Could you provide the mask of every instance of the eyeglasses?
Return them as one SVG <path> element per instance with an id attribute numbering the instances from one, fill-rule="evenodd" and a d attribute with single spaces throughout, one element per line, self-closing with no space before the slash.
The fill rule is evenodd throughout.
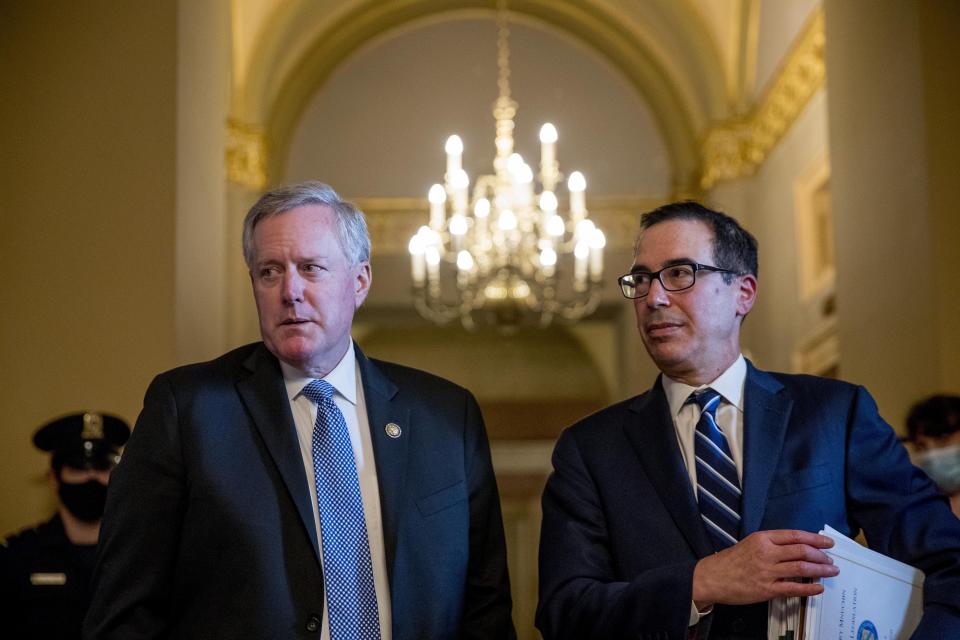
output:
<path id="1" fill-rule="evenodd" d="M 690 288 L 695 284 L 697 271 L 702 271 L 743 275 L 738 272 L 713 266 L 696 263 L 680 263 L 665 267 L 657 272 L 636 271 L 619 277 L 618 282 L 625 297 L 631 299 L 638 299 L 645 298 L 649 293 L 653 280 L 658 280 L 666 291 L 678 291 Z"/>

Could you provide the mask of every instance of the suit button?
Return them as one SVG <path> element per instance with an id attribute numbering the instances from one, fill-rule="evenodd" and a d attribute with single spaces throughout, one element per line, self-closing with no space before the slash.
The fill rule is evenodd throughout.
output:
<path id="1" fill-rule="evenodd" d="M 320 630 L 322 621 L 321 617 L 316 614 L 311 614 L 307 619 L 305 627 L 308 632 L 314 633 Z"/>
<path id="2" fill-rule="evenodd" d="M 731 626 L 732 630 L 736 633 L 739 633 L 744 631 L 746 627 L 746 624 L 743 618 L 738 617 L 733 620 Z"/>

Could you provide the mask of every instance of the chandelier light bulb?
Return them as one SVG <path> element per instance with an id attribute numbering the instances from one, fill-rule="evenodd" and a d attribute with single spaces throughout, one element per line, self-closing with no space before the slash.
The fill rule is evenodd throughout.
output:
<path id="1" fill-rule="evenodd" d="M 589 244 L 591 249 L 595 250 L 599 250 L 604 248 L 606 244 L 606 239 L 604 233 L 598 228 L 594 228 L 589 236 Z"/>
<path id="2" fill-rule="evenodd" d="M 422 237 L 418 234 L 414 234 L 409 241 L 408 248 L 409 253 L 413 256 L 422 256 L 425 251 L 425 244 Z"/>
<path id="3" fill-rule="evenodd" d="M 461 271 L 469 271 L 473 269 L 474 265 L 474 261 L 468 250 L 462 250 L 458 253 L 456 262 L 457 268 Z"/>
<path id="4" fill-rule="evenodd" d="M 462 158 L 463 144 L 461 139 L 456 135 L 452 135 L 448 139 L 445 145 L 445 150 L 447 155 L 446 176 L 448 181 L 459 171 L 462 169 Z"/>
<path id="5" fill-rule="evenodd" d="M 450 233 L 457 236 L 462 236 L 466 234 L 468 229 L 468 225 L 466 217 L 460 214 L 455 214 L 450 218 L 449 229 Z"/>
<path id="6" fill-rule="evenodd" d="M 594 224 L 590 219 L 585 219 L 578 222 L 575 229 L 575 234 L 578 240 L 590 240 L 594 231 L 597 229 Z"/>
<path id="7" fill-rule="evenodd" d="M 441 259 L 439 251 L 436 246 L 431 245 L 431 246 L 426 247 L 425 256 L 427 264 L 431 266 L 435 266 L 439 265 Z"/>
<path id="8" fill-rule="evenodd" d="M 510 231 L 516 229 L 518 221 L 516 216 L 513 211 L 506 209 L 501 212 L 498 221 L 499 228 L 504 231 Z"/>
<path id="9" fill-rule="evenodd" d="M 556 211 L 558 207 L 558 201 L 556 195 L 551 191 L 545 191 L 541 194 L 539 202 L 540 209 L 546 213 L 552 213 Z"/>
<path id="10" fill-rule="evenodd" d="M 507 170 L 512 174 L 517 174 L 525 163 L 522 157 L 519 153 L 513 153 L 508 157 L 507 164 Z"/>
<path id="11" fill-rule="evenodd" d="M 548 234 L 555 237 L 562 237 L 565 232 L 565 226 L 562 218 L 558 215 L 552 215 L 547 219 L 546 228 Z"/>
<path id="12" fill-rule="evenodd" d="M 415 237 L 419 237 L 421 244 L 425 247 L 440 244 L 440 237 L 438 232 L 431 228 L 425 225 L 420 227 Z"/>
<path id="13" fill-rule="evenodd" d="M 480 198 L 475 202 L 474 207 L 474 216 L 477 218 L 485 218 L 489 215 L 491 207 L 490 202 L 487 198 Z"/>
<path id="14" fill-rule="evenodd" d="M 455 172 L 451 177 L 451 186 L 455 189 L 466 189 L 469 184 L 469 177 L 465 170 L 460 170 Z"/>
<path id="15" fill-rule="evenodd" d="M 557 255 L 555 251 L 551 248 L 544 248 L 540 254 L 540 264 L 545 267 L 549 267 L 555 265 L 557 261 Z"/>
<path id="16" fill-rule="evenodd" d="M 588 242 L 586 240 L 582 240 L 577 242 L 575 246 L 574 253 L 575 258 L 582 260 L 584 260 L 588 257 L 590 249 Z M 427 258 L 429 263 L 429 250 L 428 248 Z"/>
<path id="17" fill-rule="evenodd" d="M 573 171 L 568 178 L 568 189 L 572 192 L 583 192 L 586 188 L 586 181 L 584 175 L 578 171 Z"/>
<path id="18" fill-rule="evenodd" d="M 539 137 L 541 143 L 550 144 L 555 143 L 558 139 L 558 133 L 555 127 L 552 123 L 547 122 L 540 128 Z"/>
<path id="19" fill-rule="evenodd" d="M 443 204 L 446 200 L 446 193 L 444 187 L 440 184 L 433 184 L 428 193 L 428 199 L 431 204 Z"/>
<path id="20" fill-rule="evenodd" d="M 445 144 L 445 150 L 447 154 L 462 154 L 464 148 L 462 140 L 458 135 L 454 134 L 448 138 Z"/>
<path id="21" fill-rule="evenodd" d="M 533 172 L 531 167 L 525 163 L 521 163 L 517 169 L 516 173 L 515 173 L 517 181 L 522 184 L 529 184 L 533 182 Z"/>
<path id="22" fill-rule="evenodd" d="M 592 278 L 596 281 L 601 278 L 603 270 L 603 249 L 606 243 L 605 237 L 601 229 L 595 228 L 589 237 L 590 251 L 590 259 L 589 268 Z"/>

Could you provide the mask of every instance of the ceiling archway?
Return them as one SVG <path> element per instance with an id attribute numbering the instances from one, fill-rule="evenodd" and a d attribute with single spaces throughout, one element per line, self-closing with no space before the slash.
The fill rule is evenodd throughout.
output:
<path id="1" fill-rule="evenodd" d="M 613 64 L 648 103 L 665 141 L 670 161 L 674 194 L 696 193 L 701 173 L 700 135 L 709 123 L 725 116 L 728 105 L 725 93 L 724 73 L 710 35 L 695 9 L 686 1 L 658 0 L 621 6 L 599 1 L 585 3 L 568 0 L 513 0 L 508 8 L 515 17 L 540 21 L 583 42 Z M 270 178 L 283 174 L 283 164 L 296 125 L 311 97 L 343 61 L 364 44 L 396 29 L 410 28 L 425 20 L 444 20 L 468 12 L 491 14 L 495 7 L 493 0 L 364 0 L 360 2 L 320 3 L 282 3 L 267 19 L 248 58 L 249 64 L 239 74 L 231 108 L 233 118 L 262 128 L 269 145 L 267 173 Z"/>

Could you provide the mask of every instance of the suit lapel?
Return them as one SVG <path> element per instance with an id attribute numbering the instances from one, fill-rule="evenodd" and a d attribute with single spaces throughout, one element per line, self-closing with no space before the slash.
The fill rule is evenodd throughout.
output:
<path id="1" fill-rule="evenodd" d="M 741 538 L 758 530 L 764 513 L 769 488 L 780 458 L 788 421 L 793 401 L 782 392 L 782 386 L 773 376 L 758 370 L 749 361 L 744 394 L 744 428 L 742 522 Z"/>
<path id="2" fill-rule="evenodd" d="M 406 493 L 405 488 L 409 445 L 415 425 L 410 424 L 410 410 L 397 401 L 398 387 L 354 344 L 355 351 L 360 370 L 377 474 L 381 508 L 386 561 L 389 577 L 392 585 L 400 517 Z M 399 436 L 391 426 L 391 431 L 396 437 L 388 435 L 387 425 L 392 424 L 399 427 Z"/>
<path id="3" fill-rule="evenodd" d="M 651 390 L 633 401 L 629 407 L 631 412 L 630 419 L 623 427 L 645 470 L 648 478 L 680 531 L 698 558 L 712 554 L 713 548 L 704 529 L 688 474 L 682 458 L 668 404 L 659 377 Z"/>
<path id="4" fill-rule="evenodd" d="M 320 556 L 317 540 L 317 534 L 305 470 L 281 370 L 277 361 L 261 344 L 244 363 L 252 373 L 237 383 L 237 389 L 269 453 L 277 467 L 302 521 L 307 530 L 318 561 Z"/>

